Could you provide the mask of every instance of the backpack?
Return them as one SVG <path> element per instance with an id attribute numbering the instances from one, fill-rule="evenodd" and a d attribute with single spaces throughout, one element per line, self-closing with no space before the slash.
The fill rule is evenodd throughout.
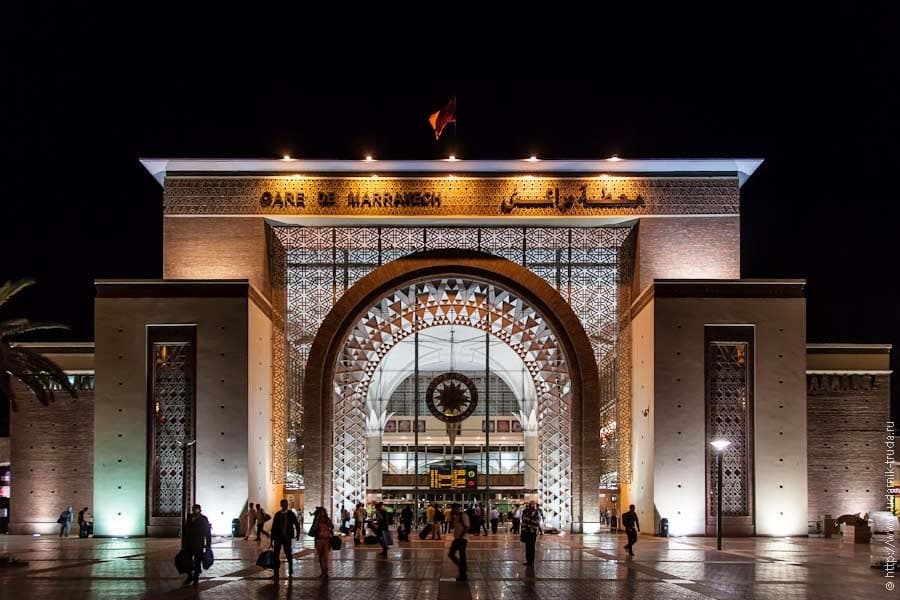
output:
<path id="1" fill-rule="evenodd" d="M 270 514 L 264 513 L 263 514 L 263 522 L 266 522 L 272 518 Z"/>

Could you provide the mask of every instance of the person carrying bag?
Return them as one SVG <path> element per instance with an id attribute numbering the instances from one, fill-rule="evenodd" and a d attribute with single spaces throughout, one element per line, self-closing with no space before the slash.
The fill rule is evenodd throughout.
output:
<path id="1" fill-rule="evenodd" d="M 274 569 L 274 578 L 277 582 L 279 578 L 280 554 L 283 549 L 287 562 L 289 579 L 293 577 L 292 542 L 295 538 L 299 540 L 300 532 L 299 522 L 295 514 L 289 510 L 287 500 L 282 499 L 280 503 L 280 511 L 275 514 L 271 527 L 270 536 L 274 549 L 276 561 Z"/>

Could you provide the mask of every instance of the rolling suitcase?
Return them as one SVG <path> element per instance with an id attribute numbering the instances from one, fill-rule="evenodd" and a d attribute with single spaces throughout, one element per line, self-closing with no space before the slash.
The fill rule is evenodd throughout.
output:
<path id="1" fill-rule="evenodd" d="M 420 540 L 424 540 L 431 535 L 432 529 L 433 528 L 432 524 L 428 524 L 419 532 L 419 536 Z"/>

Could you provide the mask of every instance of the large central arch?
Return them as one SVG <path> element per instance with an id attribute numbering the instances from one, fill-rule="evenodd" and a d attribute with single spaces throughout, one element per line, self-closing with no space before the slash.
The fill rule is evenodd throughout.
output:
<path id="1" fill-rule="evenodd" d="M 563 354 L 571 386 L 567 417 L 571 436 L 571 518 L 573 531 L 580 531 L 583 523 L 597 521 L 597 484 L 599 480 L 600 445 L 596 424 L 599 404 L 598 372 L 591 344 L 579 320 L 566 301 L 542 279 L 525 268 L 507 260 L 479 252 L 458 250 L 439 250 L 412 254 L 382 266 L 365 277 L 343 295 L 326 317 L 313 342 L 307 367 L 303 391 L 306 418 L 304 427 L 306 504 L 332 506 L 333 457 L 332 450 L 335 417 L 334 386 L 335 377 L 352 366 L 341 362 L 347 343 L 360 320 L 383 299 L 416 283 L 451 278 L 488 284 L 526 302 L 543 320 Z"/>

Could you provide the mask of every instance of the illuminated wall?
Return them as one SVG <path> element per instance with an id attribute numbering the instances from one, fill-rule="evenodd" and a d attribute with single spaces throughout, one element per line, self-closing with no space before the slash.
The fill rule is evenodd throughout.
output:
<path id="1" fill-rule="evenodd" d="M 632 408 L 631 412 L 633 451 L 633 479 L 631 485 L 624 489 L 619 514 L 626 511 L 629 504 L 634 504 L 644 531 L 648 533 L 653 533 L 654 513 L 654 471 L 657 467 L 654 451 L 655 413 L 654 324 L 653 301 L 632 319 L 632 363 L 634 371 L 631 379 L 632 389 Z M 662 468 L 666 468 L 667 462 L 662 458 Z"/>
<path id="2" fill-rule="evenodd" d="M 18 410 L 10 412 L 10 494 L 9 533 L 14 534 L 58 534 L 59 526 L 56 521 L 60 513 L 70 504 L 76 512 L 87 506 L 93 510 L 92 466 L 92 427 L 94 403 L 94 375 L 78 368 L 79 375 L 70 375 L 78 390 L 78 398 L 72 399 L 66 392 L 56 391 L 56 400 L 47 406 L 40 404 L 28 388 L 14 377 L 11 382 L 17 397 Z M 54 359 L 64 368 L 72 361 L 53 354 Z M 88 358 L 92 366 L 93 344 L 89 349 L 78 358 Z M 77 536 L 77 524 L 70 534 Z"/>
<path id="3" fill-rule="evenodd" d="M 805 302 L 802 282 L 656 282 L 650 303 L 645 295 L 636 302 L 638 324 L 643 311 L 653 312 L 653 403 L 649 417 L 653 422 L 653 504 L 658 517 L 668 517 L 673 535 L 703 535 L 706 531 L 706 420 L 705 329 L 710 325 L 755 325 L 755 383 L 754 430 L 755 530 L 758 535 L 806 535 L 807 467 L 805 356 Z M 635 362 L 635 412 L 647 407 L 640 405 L 641 365 Z M 636 466 L 651 451 L 634 441 Z M 633 417 L 636 424 L 642 418 L 639 412 Z M 634 358 L 639 359 L 642 354 L 635 350 Z"/>
<path id="4" fill-rule="evenodd" d="M 200 503 L 212 524 L 214 534 L 229 534 L 231 520 L 240 515 L 248 498 L 248 306 L 250 302 L 247 282 L 99 282 L 96 304 L 96 355 L 97 381 L 94 438 L 94 458 L 95 534 L 100 535 L 174 535 L 173 528 L 147 529 L 147 419 L 148 415 L 147 356 L 146 325 L 195 324 L 197 328 L 196 357 L 196 501 Z"/>

